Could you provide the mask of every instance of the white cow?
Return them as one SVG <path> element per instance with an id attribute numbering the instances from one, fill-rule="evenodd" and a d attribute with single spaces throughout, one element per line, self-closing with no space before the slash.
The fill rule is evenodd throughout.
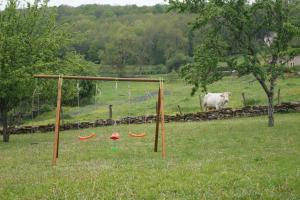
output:
<path id="1" fill-rule="evenodd" d="M 224 108 L 225 106 L 229 101 L 229 96 L 231 96 L 231 93 L 229 92 L 224 92 L 222 93 L 208 93 L 204 96 L 204 100 L 203 102 L 205 110 L 207 111 L 208 108 L 215 108 L 217 110 Z"/>

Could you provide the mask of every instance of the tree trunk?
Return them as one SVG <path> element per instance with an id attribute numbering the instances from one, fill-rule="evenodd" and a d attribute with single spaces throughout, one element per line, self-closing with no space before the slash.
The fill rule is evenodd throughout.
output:
<path id="1" fill-rule="evenodd" d="M 9 138 L 8 125 L 8 111 L 7 113 L 6 109 L 1 109 L 1 117 L 3 128 L 3 142 L 9 142 Z"/>
<path id="2" fill-rule="evenodd" d="M 254 74 L 255 77 L 258 81 L 264 90 L 268 98 L 268 125 L 269 127 L 273 127 L 274 125 L 274 107 L 273 103 L 274 91 L 276 77 L 272 77 L 271 81 L 270 82 L 270 88 L 269 90 L 266 84 L 262 78 L 261 78 L 256 74 Z"/>
<path id="3" fill-rule="evenodd" d="M 268 97 L 268 125 L 269 127 L 273 127 L 274 125 L 274 111 L 273 98 L 273 94 L 269 94 Z"/>

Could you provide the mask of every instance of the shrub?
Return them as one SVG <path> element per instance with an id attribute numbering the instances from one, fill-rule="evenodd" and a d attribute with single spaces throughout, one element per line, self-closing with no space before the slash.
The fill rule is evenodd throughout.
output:
<path id="1" fill-rule="evenodd" d="M 247 98 L 249 99 L 246 99 L 244 103 L 246 107 L 247 106 L 259 105 L 261 102 L 260 100 L 251 98 Z"/>
<path id="2" fill-rule="evenodd" d="M 63 118 L 66 119 L 72 119 L 73 118 L 72 115 L 68 114 L 63 114 Z"/>
<path id="3" fill-rule="evenodd" d="M 54 109 L 53 106 L 52 106 L 48 104 L 45 104 L 41 105 L 40 109 L 40 113 L 48 112 L 53 110 Z"/>
<path id="4" fill-rule="evenodd" d="M 183 54 L 184 53 L 176 53 L 174 56 L 167 60 L 166 65 L 168 73 L 169 72 L 174 71 L 172 70 L 178 71 L 178 70 L 181 66 L 186 64 L 192 61 L 192 58 Z"/>

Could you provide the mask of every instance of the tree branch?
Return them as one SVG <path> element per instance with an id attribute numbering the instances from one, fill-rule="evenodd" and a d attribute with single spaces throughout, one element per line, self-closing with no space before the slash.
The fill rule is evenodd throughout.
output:
<path id="1" fill-rule="evenodd" d="M 253 73 L 254 76 L 258 81 L 264 90 L 267 95 L 271 94 L 270 93 L 270 92 L 266 84 L 257 74 Z"/>

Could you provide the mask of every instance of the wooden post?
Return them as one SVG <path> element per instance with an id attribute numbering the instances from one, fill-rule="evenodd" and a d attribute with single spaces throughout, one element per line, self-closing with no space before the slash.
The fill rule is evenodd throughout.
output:
<path id="1" fill-rule="evenodd" d="M 201 95 L 199 95 L 199 102 L 201 111 L 203 111 L 202 100 Z"/>
<path id="2" fill-rule="evenodd" d="M 180 105 L 177 105 L 179 113 L 181 114 L 179 115 L 182 115 L 182 111 Z"/>
<path id="3" fill-rule="evenodd" d="M 112 105 L 109 105 L 109 119 L 112 119 Z"/>
<path id="4" fill-rule="evenodd" d="M 242 94 L 243 101 L 243 105 L 246 106 L 246 99 L 244 91 Z"/>
<path id="5" fill-rule="evenodd" d="M 95 80 L 112 81 L 122 81 L 139 82 L 159 82 L 161 81 L 157 79 L 153 79 L 137 78 L 128 78 L 110 77 L 100 77 L 82 76 L 72 76 L 64 75 L 63 78 L 65 80 Z M 59 75 L 49 75 L 42 74 L 38 75 L 34 75 L 34 78 L 38 78 L 55 79 L 59 79 Z"/>
<path id="6" fill-rule="evenodd" d="M 161 96 L 160 92 L 160 88 L 159 86 L 158 95 L 158 100 L 156 104 L 156 124 L 155 139 L 154 148 L 154 152 L 157 152 L 158 150 L 158 137 L 159 131 L 160 115 L 161 102 L 160 99 L 161 99 L 160 94 Z"/>
<path id="7" fill-rule="evenodd" d="M 280 89 L 279 87 L 277 94 L 277 104 L 280 104 Z"/>
<path id="8" fill-rule="evenodd" d="M 62 80 L 64 80 L 60 77 L 58 80 L 58 86 L 57 101 L 56 116 L 55 133 L 53 151 L 53 156 L 52 165 L 55 167 L 58 156 L 59 139 L 59 135 L 60 119 L 61 106 L 62 88 Z"/>
<path id="9" fill-rule="evenodd" d="M 164 108 L 164 95 L 163 86 L 163 82 L 160 82 L 160 113 L 161 123 L 162 139 L 162 156 L 164 160 L 166 157 L 166 144 L 165 142 L 166 138 L 165 125 Z"/>

